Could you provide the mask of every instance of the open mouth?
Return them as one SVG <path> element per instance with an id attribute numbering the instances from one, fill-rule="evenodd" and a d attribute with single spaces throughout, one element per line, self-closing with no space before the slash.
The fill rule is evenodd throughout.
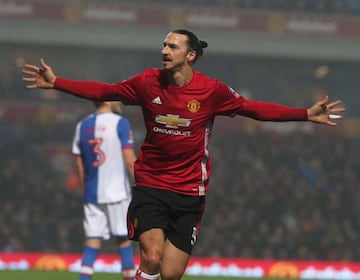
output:
<path id="1" fill-rule="evenodd" d="M 171 59 L 167 57 L 163 57 L 162 60 L 163 63 L 166 63 L 171 61 Z"/>

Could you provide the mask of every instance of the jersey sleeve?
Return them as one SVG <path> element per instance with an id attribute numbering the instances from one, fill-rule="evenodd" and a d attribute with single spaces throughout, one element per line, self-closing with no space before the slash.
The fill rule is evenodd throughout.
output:
<path id="1" fill-rule="evenodd" d="M 117 131 L 121 142 L 122 148 L 132 148 L 134 145 L 134 140 L 132 131 L 130 123 L 126 118 L 121 118 L 118 123 Z"/>
<path id="2" fill-rule="evenodd" d="M 245 98 L 241 96 L 234 90 L 230 87 L 223 83 L 219 81 L 217 81 L 215 86 L 213 102 L 213 109 L 216 115 L 225 115 L 233 117 L 237 115 L 242 108 L 242 104 L 245 100 Z"/>
<path id="3" fill-rule="evenodd" d="M 267 102 L 262 102 L 250 100 L 245 100 L 243 103 L 242 110 L 238 112 L 238 114 L 252 118 L 257 120 L 270 121 L 308 121 L 307 112 L 307 108 L 300 108 L 290 107 L 275 103 Z"/>
<path id="4" fill-rule="evenodd" d="M 143 76 L 142 73 L 134 76 L 126 80 L 116 83 L 106 83 L 94 81 L 78 80 L 73 80 L 57 77 L 55 81 L 54 88 L 71 94 L 79 97 L 92 100 L 111 101 L 120 101 L 126 104 L 131 105 L 135 105 L 139 104 L 140 100 L 139 95 L 143 92 L 142 87 Z"/>
<path id="5" fill-rule="evenodd" d="M 251 100 L 247 99 L 240 95 L 230 87 L 219 81 L 215 91 L 215 105 L 214 103 L 215 112 L 220 115 L 228 115 L 233 117 L 236 115 L 240 115 L 255 119 L 265 121 L 307 121 L 307 108 L 301 108 L 291 107 L 275 103 Z"/>
<path id="6" fill-rule="evenodd" d="M 80 143 L 80 129 L 81 123 L 78 123 L 75 130 L 72 146 L 72 153 L 75 155 L 79 155 L 81 154 Z"/>

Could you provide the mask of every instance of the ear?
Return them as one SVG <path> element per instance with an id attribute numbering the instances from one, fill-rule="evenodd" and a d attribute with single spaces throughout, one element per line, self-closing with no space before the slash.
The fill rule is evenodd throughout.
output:
<path id="1" fill-rule="evenodd" d="M 188 61 L 190 62 L 194 62 L 196 58 L 196 54 L 197 55 L 195 51 L 193 50 L 192 50 L 188 52 L 187 57 Z"/>

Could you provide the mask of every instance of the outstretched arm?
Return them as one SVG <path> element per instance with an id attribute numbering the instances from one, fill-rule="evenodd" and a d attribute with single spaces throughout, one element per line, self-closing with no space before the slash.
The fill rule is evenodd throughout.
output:
<path id="1" fill-rule="evenodd" d="M 338 124 L 333 120 L 338 120 L 343 118 L 342 114 L 345 110 L 345 108 L 336 106 L 342 103 L 339 99 L 328 104 L 328 96 L 325 96 L 323 99 L 317 102 L 309 109 L 303 108 L 290 107 L 275 103 L 246 100 L 243 101 L 242 109 L 239 114 L 258 120 L 267 121 L 277 121 L 281 122 L 286 121 L 312 121 L 312 122 L 324 124 L 332 126 L 336 126 Z"/>
<path id="2" fill-rule="evenodd" d="M 107 83 L 95 81 L 83 80 L 74 80 L 62 78 L 55 75 L 51 67 L 45 63 L 44 59 L 40 59 L 40 66 L 29 64 L 25 64 L 21 72 L 26 75 L 22 80 L 28 83 L 26 87 L 30 89 L 42 88 L 45 89 L 56 89 L 69 94 L 91 100 L 114 101 L 121 101 L 125 104 L 130 104 L 135 105 L 139 104 L 138 99 L 139 87 L 141 87 L 143 79 L 141 74 L 136 75 L 129 79 L 116 83 Z"/>
<path id="3" fill-rule="evenodd" d="M 40 58 L 40 67 L 30 64 L 25 64 L 22 70 L 22 73 L 27 75 L 27 77 L 23 77 L 22 80 L 29 83 L 26 87 L 30 89 L 37 88 L 46 88 L 44 89 L 54 88 L 55 80 L 56 80 L 56 76 L 53 72 L 50 66 L 46 64 L 44 60 Z"/>
<path id="4" fill-rule="evenodd" d="M 315 103 L 312 107 L 307 110 L 308 118 L 308 120 L 313 122 L 326 124 L 331 126 L 335 126 L 338 124 L 332 120 L 342 119 L 344 117 L 340 114 L 346 110 L 342 107 L 338 108 L 334 108 L 343 102 L 339 101 L 341 100 L 337 100 L 333 102 L 329 103 L 328 104 L 329 99 L 327 95 L 323 99 Z"/>

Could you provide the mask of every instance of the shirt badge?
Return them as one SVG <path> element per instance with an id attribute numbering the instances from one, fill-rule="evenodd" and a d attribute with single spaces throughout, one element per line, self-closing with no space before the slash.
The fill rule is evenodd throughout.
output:
<path id="1" fill-rule="evenodd" d="M 199 111 L 200 107 L 200 102 L 196 100 L 190 100 L 187 105 L 188 110 L 193 113 L 195 113 Z"/>

